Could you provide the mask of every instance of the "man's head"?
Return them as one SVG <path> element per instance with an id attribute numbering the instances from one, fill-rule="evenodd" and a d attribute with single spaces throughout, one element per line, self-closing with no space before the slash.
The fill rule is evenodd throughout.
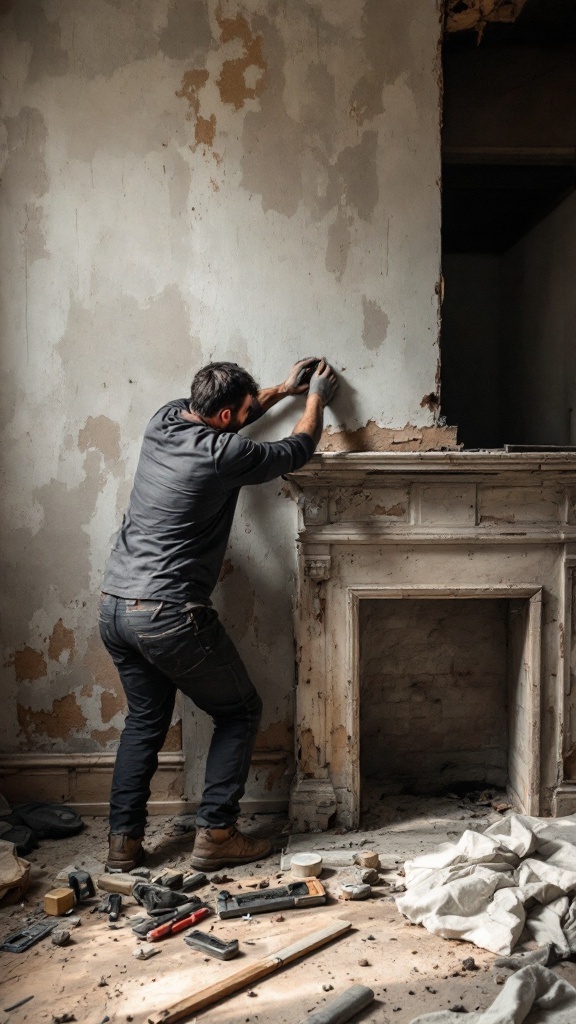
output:
<path id="1" fill-rule="evenodd" d="M 250 417 L 252 406 L 252 400 L 258 393 L 258 386 L 250 374 L 236 363 L 230 362 L 213 362 L 200 369 L 193 379 L 191 387 L 190 409 L 213 426 L 229 431 L 238 431 Z"/>

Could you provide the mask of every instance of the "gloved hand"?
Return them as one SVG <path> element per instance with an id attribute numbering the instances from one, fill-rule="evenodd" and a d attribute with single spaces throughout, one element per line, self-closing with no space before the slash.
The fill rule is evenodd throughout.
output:
<path id="1" fill-rule="evenodd" d="M 323 357 L 312 376 L 309 389 L 309 394 L 317 394 L 321 399 L 324 406 L 328 405 L 333 398 L 338 385 L 335 372 L 328 362 Z"/>
<path id="2" fill-rule="evenodd" d="M 302 394 L 308 390 L 310 379 L 314 371 L 320 362 L 319 357 L 307 357 L 296 362 L 292 368 L 288 377 L 284 383 L 283 387 L 286 393 L 290 395 Z"/>

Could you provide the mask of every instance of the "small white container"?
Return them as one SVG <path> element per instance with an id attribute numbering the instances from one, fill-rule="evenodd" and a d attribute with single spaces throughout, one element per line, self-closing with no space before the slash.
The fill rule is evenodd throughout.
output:
<path id="1" fill-rule="evenodd" d="M 297 878 L 317 877 L 321 874 L 323 865 L 321 856 L 312 852 L 303 852 L 301 853 L 296 853 L 292 856 L 290 866 L 291 873 Z"/>

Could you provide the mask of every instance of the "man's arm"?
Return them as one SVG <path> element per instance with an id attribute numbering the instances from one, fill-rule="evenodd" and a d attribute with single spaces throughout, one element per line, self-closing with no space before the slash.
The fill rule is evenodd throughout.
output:
<path id="1" fill-rule="evenodd" d="M 294 364 L 287 379 L 281 384 L 259 391 L 253 402 L 251 413 L 245 425 L 249 425 L 257 420 L 276 404 L 286 397 L 305 393 L 308 389 L 311 376 L 320 362 L 319 357 L 307 357 Z"/>
<path id="2" fill-rule="evenodd" d="M 295 426 L 292 433 L 296 434 L 303 433 L 312 438 L 315 448 L 320 440 L 323 423 L 323 410 L 333 397 L 337 387 L 336 375 L 331 366 L 323 358 L 311 378 L 304 414 Z"/>
<path id="3" fill-rule="evenodd" d="M 215 467 L 222 484 L 229 488 L 264 483 L 298 469 L 310 459 L 321 436 L 324 407 L 332 398 L 337 386 L 336 374 L 325 360 L 321 360 L 317 369 L 312 376 L 304 414 L 294 428 L 292 435 L 275 442 L 255 442 L 234 432 L 223 432 L 219 435 L 215 457 Z"/>

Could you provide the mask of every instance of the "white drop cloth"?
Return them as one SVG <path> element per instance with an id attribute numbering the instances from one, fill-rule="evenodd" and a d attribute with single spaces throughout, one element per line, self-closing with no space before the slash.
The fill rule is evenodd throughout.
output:
<path id="1" fill-rule="evenodd" d="M 10 890 L 14 896 L 24 892 L 29 888 L 30 878 L 30 863 L 17 855 L 15 845 L 6 841 L 0 840 L 0 901 Z"/>
<path id="2" fill-rule="evenodd" d="M 576 952 L 576 815 L 557 819 L 546 819 L 513 814 L 491 826 L 482 834 L 466 830 L 457 843 L 443 843 L 433 853 L 421 855 L 405 863 L 407 891 L 396 899 L 399 910 L 413 923 L 422 924 L 431 932 L 446 938 L 463 939 L 498 954 L 509 954 L 518 941 L 525 925 L 540 945 L 553 943 L 559 958 Z"/>
<path id="3" fill-rule="evenodd" d="M 459 1015 L 449 1010 L 434 1012 L 418 1016 L 410 1024 L 456 1024 L 460 1020 L 466 1024 L 573 1024 L 576 1020 L 576 989 L 544 966 L 534 965 L 523 968 L 509 978 L 494 1002 L 487 1010 Z"/>

